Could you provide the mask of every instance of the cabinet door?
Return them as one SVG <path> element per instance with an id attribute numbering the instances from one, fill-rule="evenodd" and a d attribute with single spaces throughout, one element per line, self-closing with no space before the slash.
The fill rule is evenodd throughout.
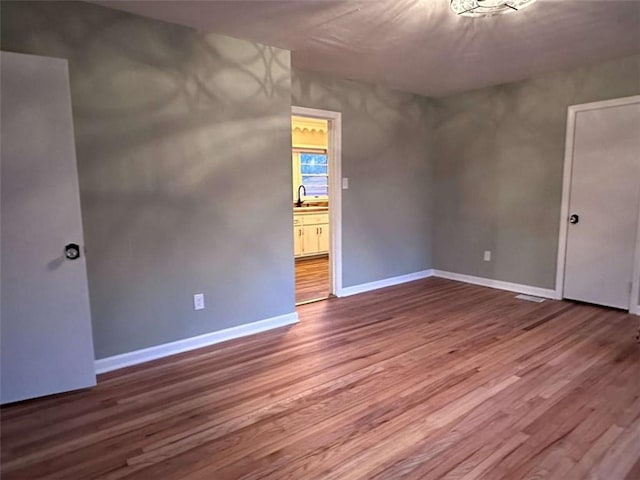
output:
<path id="1" fill-rule="evenodd" d="M 293 231 L 294 233 L 294 256 L 300 256 L 304 253 L 303 250 L 303 227 L 294 227 Z"/>
<path id="2" fill-rule="evenodd" d="M 319 249 L 318 241 L 319 231 L 320 226 L 316 225 L 309 226 L 304 226 L 303 239 L 303 251 L 304 255 L 309 255 L 318 253 Z"/>
<path id="3" fill-rule="evenodd" d="M 319 253 L 325 253 L 329 251 L 330 238 L 329 233 L 329 224 L 324 224 L 319 226 L 318 245 L 318 249 Z"/>

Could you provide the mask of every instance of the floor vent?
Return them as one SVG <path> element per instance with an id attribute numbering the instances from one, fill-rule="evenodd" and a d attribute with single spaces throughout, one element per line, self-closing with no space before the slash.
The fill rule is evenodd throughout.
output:
<path id="1" fill-rule="evenodd" d="M 520 294 L 515 297 L 516 298 L 533 302 L 537 303 L 541 303 L 545 301 L 545 299 L 540 297 L 533 296 L 524 294 Z"/>

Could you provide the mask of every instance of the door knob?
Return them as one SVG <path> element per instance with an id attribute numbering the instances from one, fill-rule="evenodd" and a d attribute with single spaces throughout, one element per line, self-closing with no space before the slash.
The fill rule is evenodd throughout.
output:
<path id="1" fill-rule="evenodd" d="M 72 243 L 65 246 L 65 257 L 70 260 L 74 260 L 79 258 L 80 256 L 80 249 L 79 245 Z"/>
<path id="2" fill-rule="evenodd" d="M 579 215 L 575 214 L 572 214 L 569 218 L 569 222 L 572 224 L 576 224 L 579 223 Z"/>

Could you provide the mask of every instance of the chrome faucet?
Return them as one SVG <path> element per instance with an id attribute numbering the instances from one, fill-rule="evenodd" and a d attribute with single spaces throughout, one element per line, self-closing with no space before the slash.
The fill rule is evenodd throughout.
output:
<path id="1" fill-rule="evenodd" d="M 298 188 L 298 198 L 296 204 L 297 207 L 301 207 L 303 203 L 300 192 L 301 188 L 303 190 L 305 197 L 306 195 L 306 190 L 305 186 L 301 184 Z"/>

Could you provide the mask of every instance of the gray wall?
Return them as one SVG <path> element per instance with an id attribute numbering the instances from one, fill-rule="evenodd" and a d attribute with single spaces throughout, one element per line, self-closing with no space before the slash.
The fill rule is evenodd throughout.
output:
<path id="1" fill-rule="evenodd" d="M 192 30 L 83 3 L 41 2 L 2 2 L 1 49 L 69 59 L 96 356 L 101 358 L 287 313 L 294 311 L 292 223 L 290 193 L 290 105 L 341 111 L 343 115 L 343 175 L 350 179 L 350 189 L 343 191 L 343 283 L 345 287 L 433 268 L 550 288 L 554 281 L 567 105 L 640 93 L 639 56 L 609 63 L 434 100 L 351 81 L 291 70 L 289 52 L 223 36 L 195 34 Z M 196 313 L 192 308 L 192 293 L 205 292 L 207 308 Z M 493 250 L 493 262 L 482 262 L 482 251 Z"/>
<path id="2" fill-rule="evenodd" d="M 2 2 L 2 50 L 69 58 L 76 141 L 96 356 L 101 358 L 283 314 L 294 311 L 290 146 L 290 52 L 216 35 L 201 36 L 191 30 L 84 3 Z M 192 307 L 192 293 L 205 292 L 207 309 L 195 312 Z"/>
<path id="3" fill-rule="evenodd" d="M 421 97 L 359 82 L 333 78 L 294 69 L 292 73 L 292 105 L 338 111 L 342 112 L 342 174 L 349 179 L 349 190 L 342 190 L 343 266 L 343 286 L 347 287 L 420 271 L 431 267 L 431 208 L 432 196 L 430 156 L 428 135 L 430 114 L 427 100 Z"/>
<path id="4" fill-rule="evenodd" d="M 546 288 L 554 288 L 561 198 L 567 109 L 570 105 L 640 94 L 640 55 L 594 66 L 540 76 L 524 81 L 488 88 L 435 100 L 434 161 L 434 265 L 437 269 Z M 492 250 L 492 262 L 483 262 L 483 250 Z"/>

